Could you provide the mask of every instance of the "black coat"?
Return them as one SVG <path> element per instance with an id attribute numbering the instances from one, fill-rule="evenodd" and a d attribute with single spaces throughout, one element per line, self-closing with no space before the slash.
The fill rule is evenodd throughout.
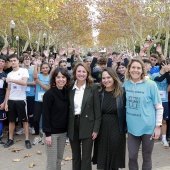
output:
<path id="1" fill-rule="evenodd" d="M 92 87 L 88 87 L 86 86 L 84 93 L 81 110 L 80 120 L 79 133 L 79 139 L 93 138 L 92 137 L 92 133 L 94 132 L 98 133 L 99 131 L 101 120 L 101 114 L 99 97 L 98 86 L 95 84 L 93 84 Z M 69 91 L 70 110 L 69 113 L 68 132 L 68 137 L 72 140 L 73 140 L 74 132 L 74 124 L 75 120 L 74 109 L 74 101 L 75 89 L 71 89 L 74 87 L 71 87 Z"/>

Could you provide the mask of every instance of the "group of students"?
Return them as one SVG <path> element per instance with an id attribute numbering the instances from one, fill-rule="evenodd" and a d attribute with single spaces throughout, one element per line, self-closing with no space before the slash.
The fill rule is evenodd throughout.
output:
<path id="1" fill-rule="evenodd" d="M 160 82 L 168 80 L 169 73 L 168 64 L 165 62 L 161 65 L 164 71 L 160 71 L 160 75 L 153 75 L 153 80 L 146 77 L 146 67 L 143 61 L 138 58 L 127 59 L 126 57 L 122 57 L 120 62 L 116 61 L 117 54 L 114 52 L 112 57 L 100 57 L 97 55 L 86 57 L 85 62 L 80 61 L 75 64 L 72 71 L 60 66 L 62 59 L 58 57 L 53 60 L 53 66 L 51 70 L 48 62 L 40 63 L 39 59 L 33 61 L 34 67 L 30 67 L 31 57 L 28 53 L 23 56 L 25 68 L 20 68 L 18 57 L 14 54 L 9 57 L 9 61 L 12 67 L 12 72 L 5 76 L 3 70 L 3 63 L 5 65 L 6 58 L 1 54 L 0 59 L 1 82 L 4 86 L 0 86 L 0 92 L 3 92 L 3 98 L 0 102 L 2 102 L 0 110 L 5 114 L 4 110 L 8 111 L 9 129 L 9 136 L 8 140 L 3 146 L 7 148 L 14 144 L 14 131 L 16 118 L 22 123 L 25 131 L 25 144 L 27 149 L 31 148 L 31 144 L 29 138 L 28 114 L 33 116 L 33 121 L 29 124 L 35 128 L 35 136 L 33 144 L 38 144 L 42 139 L 40 136 L 39 127 L 40 119 L 42 114 L 42 128 L 43 128 L 47 159 L 46 170 L 61 169 L 61 163 L 65 147 L 66 137 L 69 138 L 72 151 L 72 170 L 92 170 L 91 162 L 97 165 L 97 169 L 102 170 L 117 170 L 125 167 L 126 133 L 128 134 L 129 170 L 139 169 L 137 160 L 140 144 L 142 143 L 143 162 L 142 167 L 143 170 L 152 170 L 152 160 L 151 158 L 154 144 L 154 140 L 160 137 L 162 124 L 162 119 L 166 120 L 168 115 L 162 118 L 166 105 L 162 105 L 167 98 L 163 84 L 161 84 L 159 89 L 154 81 L 160 80 Z M 166 129 L 162 130 L 163 136 L 164 147 L 165 146 L 166 134 Z M 116 68 L 112 68 L 113 63 Z M 7 92 L 4 91 L 7 86 Z M 26 102 L 28 106 L 26 110 Z"/>

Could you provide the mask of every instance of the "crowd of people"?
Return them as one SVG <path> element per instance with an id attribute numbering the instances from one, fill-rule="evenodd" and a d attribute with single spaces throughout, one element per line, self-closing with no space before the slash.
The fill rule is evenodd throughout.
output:
<path id="1" fill-rule="evenodd" d="M 139 169 L 138 162 L 138 153 L 141 144 L 143 159 L 142 170 L 152 170 L 152 153 L 154 145 L 154 140 L 160 138 L 165 149 L 169 148 L 170 127 L 169 118 L 169 106 L 168 93 L 170 90 L 170 60 L 165 58 L 162 53 L 162 47 L 158 45 L 155 54 L 151 54 L 149 58 L 146 56 L 147 44 L 150 43 L 146 41 L 138 56 L 133 56 L 125 51 L 121 52 L 93 53 L 89 53 L 84 57 L 81 56 L 79 50 L 72 48 L 67 49 L 68 53 L 62 48 L 59 53 L 50 54 L 45 50 L 42 56 L 38 51 L 33 54 L 25 51 L 19 59 L 12 49 L 7 55 L 7 50 L 3 48 L 0 57 L 0 138 L 4 148 L 8 148 L 14 144 L 14 134 L 21 134 L 25 133 L 25 145 L 27 149 L 31 149 L 32 145 L 45 144 L 47 160 L 46 170 L 61 170 L 61 163 L 63 156 L 66 141 L 69 139 L 72 152 L 72 170 L 92 170 L 92 163 L 97 165 L 97 170 L 117 170 L 125 167 L 126 135 L 127 133 L 128 161 L 129 170 L 135 170 Z M 3 124 L 9 126 L 7 142 L 3 143 Z M 29 132 L 34 136 L 34 141 L 29 141 Z"/>

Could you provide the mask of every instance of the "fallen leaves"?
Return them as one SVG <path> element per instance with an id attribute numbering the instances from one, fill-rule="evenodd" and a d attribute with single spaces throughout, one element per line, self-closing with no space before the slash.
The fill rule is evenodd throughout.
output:
<path id="1" fill-rule="evenodd" d="M 38 150 L 37 153 L 38 155 L 42 155 L 42 152 Z"/>
<path id="2" fill-rule="evenodd" d="M 33 156 L 30 154 L 26 154 L 26 156 L 25 154 L 23 158 L 27 158 Z"/>
<path id="3" fill-rule="evenodd" d="M 20 162 L 20 159 L 13 159 L 13 162 Z"/>
<path id="4" fill-rule="evenodd" d="M 22 150 L 24 149 L 16 148 L 10 148 L 9 150 L 13 151 L 11 152 L 16 152 L 17 153 Z"/>
<path id="5" fill-rule="evenodd" d="M 23 141 L 21 139 L 17 139 L 16 142 L 18 142 Z"/>
<path id="6" fill-rule="evenodd" d="M 65 161 L 69 161 L 72 160 L 72 157 L 68 157 L 64 158 Z"/>
<path id="7" fill-rule="evenodd" d="M 36 165 L 34 163 L 30 163 L 28 166 L 30 167 L 28 168 L 32 168 Z"/>

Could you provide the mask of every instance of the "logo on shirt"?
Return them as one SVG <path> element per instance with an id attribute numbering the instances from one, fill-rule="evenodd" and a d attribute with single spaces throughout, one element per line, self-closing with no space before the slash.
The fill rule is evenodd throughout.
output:
<path id="1" fill-rule="evenodd" d="M 129 96 L 129 108 L 138 110 L 140 107 L 140 98 L 138 97 Z"/>

